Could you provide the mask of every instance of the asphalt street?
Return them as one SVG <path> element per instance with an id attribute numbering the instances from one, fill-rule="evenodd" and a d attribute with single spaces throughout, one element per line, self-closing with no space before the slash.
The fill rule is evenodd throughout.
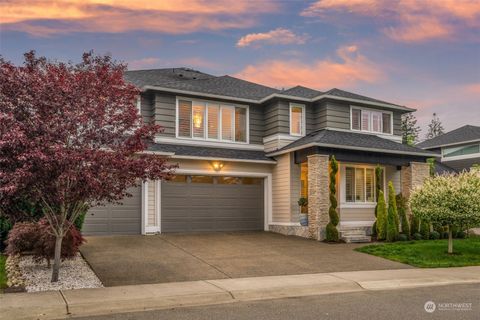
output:
<path id="1" fill-rule="evenodd" d="M 371 291 L 282 299 L 232 303 L 228 304 L 181 308 L 110 315 L 75 319 L 104 320 L 155 320 L 160 319 L 164 320 L 173 319 L 185 320 L 244 319 L 273 319 L 277 320 L 304 319 L 366 319 L 370 320 L 421 319 L 480 319 L 480 284 L 439 286 L 410 289 L 383 291 Z"/>

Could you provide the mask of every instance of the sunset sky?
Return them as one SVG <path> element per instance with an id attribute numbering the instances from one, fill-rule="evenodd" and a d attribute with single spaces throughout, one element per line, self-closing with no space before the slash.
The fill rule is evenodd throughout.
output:
<path id="1" fill-rule="evenodd" d="M 335 87 L 419 109 L 416 114 L 422 129 L 422 139 L 433 112 L 437 113 L 448 131 L 465 124 L 480 125 L 480 0 L 401 0 L 397 1 L 367 0 L 276 1 L 272 0 L 193 0 L 153 1 L 131 0 L 58 0 L 18 1 L 0 0 L 0 52 L 3 57 L 16 63 L 21 63 L 23 52 L 33 49 L 39 54 L 53 59 L 78 61 L 84 51 L 94 50 L 98 54 L 110 53 L 114 58 L 128 63 L 130 69 L 144 69 L 186 66 L 217 75 L 227 74 L 278 88 L 294 86 L 298 84 L 322 90 Z"/>

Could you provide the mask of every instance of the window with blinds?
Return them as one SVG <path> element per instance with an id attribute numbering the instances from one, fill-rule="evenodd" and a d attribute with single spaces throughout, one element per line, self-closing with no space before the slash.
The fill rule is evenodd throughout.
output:
<path id="1" fill-rule="evenodd" d="M 351 113 L 351 129 L 353 130 L 370 132 L 377 133 L 392 134 L 392 118 L 393 116 L 391 112 L 385 112 L 379 111 L 369 110 L 358 108 L 352 108 Z"/>
<path id="2" fill-rule="evenodd" d="M 238 142 L 244 143 L 248 141 L 248 133 L 247 129 L 248 119 L 248 111 L 246 107 L 242 107 L 227 105 L 221 105 L 208 102 L 190 101 L 182 99 L 178 101 L 178 137 L 182 137 L 198 139 L 215 140 Z"/>
<path id="3" fill-rule="evenodd" d="M 376 201 L 375 196 L 375 177 L 374 168 L 350 167 L 345 167 L 345 202 L 354 203 L 372 203 Z"/>
<path id="4" fill-rule="evenodd" d="M 181 137 L 191 137 L 191 130 L 192 108 L 192 103 L 193 102 L 189 101 L 180 100 L 178 104 L 178 135 Z"/>

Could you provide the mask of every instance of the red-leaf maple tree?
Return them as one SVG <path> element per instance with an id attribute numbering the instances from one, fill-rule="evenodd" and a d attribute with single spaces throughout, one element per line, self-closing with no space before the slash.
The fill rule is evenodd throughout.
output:
<path id="1" fill-rule="evenodd" d="M 155 135 L 161 128 L 153 124 L 143 124 L 136 105 L 140 91 L 124 80 L 125 65 L 117 62 L 108 56 L 97 56 L 92 53 L 85 53 L 80 64 L 50 61 L 43 57 L 37 57 L 33 51 L 25 54 L 25 61 L 21 67 L 0 58 L 0 206 L 5 207 L 23 195 L 40 202 L 53 234 L 56 238 L 55 256 L 52 274 L 52 282 L 58 281 L 60 262 L 60 251 L 63 238 L 77 217 L 89 207 L 110 202 L 116 202 L 129 195 L 127 189 L 149 179 L 168 179 L 176 168 L 168 163 L 166 158 L 144 152 Z"/>

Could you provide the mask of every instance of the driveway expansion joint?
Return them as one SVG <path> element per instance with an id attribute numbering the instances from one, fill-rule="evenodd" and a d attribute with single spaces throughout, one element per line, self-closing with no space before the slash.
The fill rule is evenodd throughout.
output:
<path id="1" fill-rule="evenodd" d="M 214 283 L 210 282 L 209 280 L 205 280 L 205 282 L 218 288 L 223 291 L 227 293 L 231 296 L 233 300 L 237 300 L 231 291 L 225 289 L 219 286 Z"/>
<path id="2" fill-rule="evenodd" d="M 193 257 L 203 263 L 213 268 L 219 272 L 227 277 L 227 278 L 232 279 L 232 277 L 216 266 L 209 263 L 203 259 L 199 257 L 188 251 L 182 247 L 164 238 L 161 238 L 161 239 L 169 244 Z"/>
<path id="3" fill-rule="evenodd" d="M 63 290 L 59 290 L 59 292 L 62 298 L 65 303 L 66 311 L 66 315 L 69 315 L 70 314 L 68 301 L 67 300 L 63 292 Z"/>

